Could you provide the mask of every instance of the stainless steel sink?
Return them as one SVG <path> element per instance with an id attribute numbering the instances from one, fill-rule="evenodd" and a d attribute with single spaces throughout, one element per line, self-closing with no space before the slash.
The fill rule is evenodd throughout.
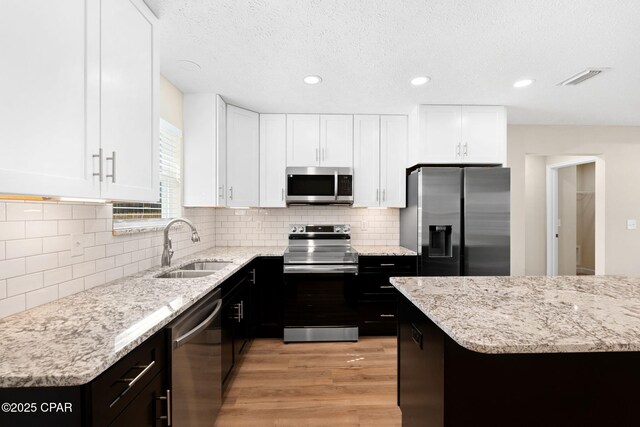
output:
<path id="1" fill-rule="evenodd" d="M 205 271 L 201 270 L 197 271 L 193 270 L 174 270 L 176 271 L 171 271 L 155 277 L 158 278 L 173 278 L 171 279 L 181 278 L 185 279 L 188 278 L 192 278 L 203 277 L 208 276 L 214 273 L 214 271 Z"/>
<path id="2" fill-rule="evenodd" d="M 222 269 L 231 264 L 231 261 L 197 261 L 199 262 L 194 262 L 181 267 L 180 266 L 180 270 L 199 271 L 214 271 Z"/>

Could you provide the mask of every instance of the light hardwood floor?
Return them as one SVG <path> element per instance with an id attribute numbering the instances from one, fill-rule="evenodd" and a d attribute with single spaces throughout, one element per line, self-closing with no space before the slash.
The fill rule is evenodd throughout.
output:
<path id="1" fill-rule="evenodd" d="M 246 355 L 223 404 L 215 427 L 256 426 L 294 426 L 298 427 L 335 426 L 401 426 L 401 413 L 396 404 L 397 393 L 396 348 L 397 342 L 395 337 L 363 337 L 356 343 L 313 343 L 283 344 L 281 340 L 269 339 L 255 339 Z"/>

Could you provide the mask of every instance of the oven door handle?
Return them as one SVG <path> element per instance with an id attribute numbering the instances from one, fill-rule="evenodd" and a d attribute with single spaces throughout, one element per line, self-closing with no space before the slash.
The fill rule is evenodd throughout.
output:
<path id="1" fill-rule="evenodd" d="M 318 273 L 337 273 L 358 274 L 358 265 L 284 265 L 284 273 L 287 274 Z"/>
<path id="2" fill-rule="evenodd" d="M 334 171 L 334 192 L 335 200 L 338 200 L 338 170 Z"/>
<path id="3" fill-rule="evenodd" d="M 187 343 L 191 338 L 199 333 L 210 325 L 219 312 L 222 305 L 222 300 L 220 299 L 216 301 L 215 306 L 210 315 L 194 328 L 188 332 L 179 337 L 173 341 L 173 345 L 174 349 L 178 348 Z"/>

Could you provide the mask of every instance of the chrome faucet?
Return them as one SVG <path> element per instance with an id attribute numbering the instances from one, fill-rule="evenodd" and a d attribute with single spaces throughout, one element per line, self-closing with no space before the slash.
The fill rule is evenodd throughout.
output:
<path id="1" fill-rule="evenodd" d="M 174 253 L 172 246 L 172 242 L 169 236 L 169 231 L 170 227 L 176 223 L 181 222 L 185 223 L 191 228 L 192 232 L 191 240 L 194 244 L 200 241 L 200 238 L 196 229 L 192 222 L 187 219 L 183 218 L 175 218 L 168 222 L 164 229 L 164 246 L 162 255 L 161 260 L 161 266 L 163 267 L 170 266 L 171 260 Z"/>

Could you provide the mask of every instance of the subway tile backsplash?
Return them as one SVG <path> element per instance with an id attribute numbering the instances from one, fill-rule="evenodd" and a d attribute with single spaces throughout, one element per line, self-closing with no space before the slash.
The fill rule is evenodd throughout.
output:
<path id="1" fill-rule="evenodd" d="M 162 232 L 150 232 L 113 236 L 111 230 L 112 206 L 108 204 L 103 205 L 74 203 L 5 201 L 0 203 L 0 318 L 106 283 L 154 266 L 159 265 L 163 241 Z M 184 216 L 192 220 L 199 231 L 201 243 L 193 245 L 186 228 L 172 230 L 171 235 L 176 258 L 214 246 L 215 242 L 215 210 L 208 208 L 185 208 Z M 82 242 L 80 251 L 72 253 L 72 235 Z"/>
<path id="2" fill-rule="evenodd" d="M 160 264 L 163 239 L 162 232 L 150 232 L 113 236 L 111 229 L 112 205 L 52 202 L 2 201 L 0 205 L 0 318 L 133 274 Z M 328 206 L 302 206 L 283 209 L 239 209 L 185 208 L 183 215 L 193 221 L 201 238 L 200 244 L 192 244 L 188 228 L 171 230 L 175 259 L 215 246 L 287 246 L 288 225 L 295 223 L 309 224 L 344 223 L 352 225 L 352 244 L 373 245 L 399 245 L 399 209 L 364 209 Z M 72 248 L 75 239 L 81 242 L 81 248 Z"/>

